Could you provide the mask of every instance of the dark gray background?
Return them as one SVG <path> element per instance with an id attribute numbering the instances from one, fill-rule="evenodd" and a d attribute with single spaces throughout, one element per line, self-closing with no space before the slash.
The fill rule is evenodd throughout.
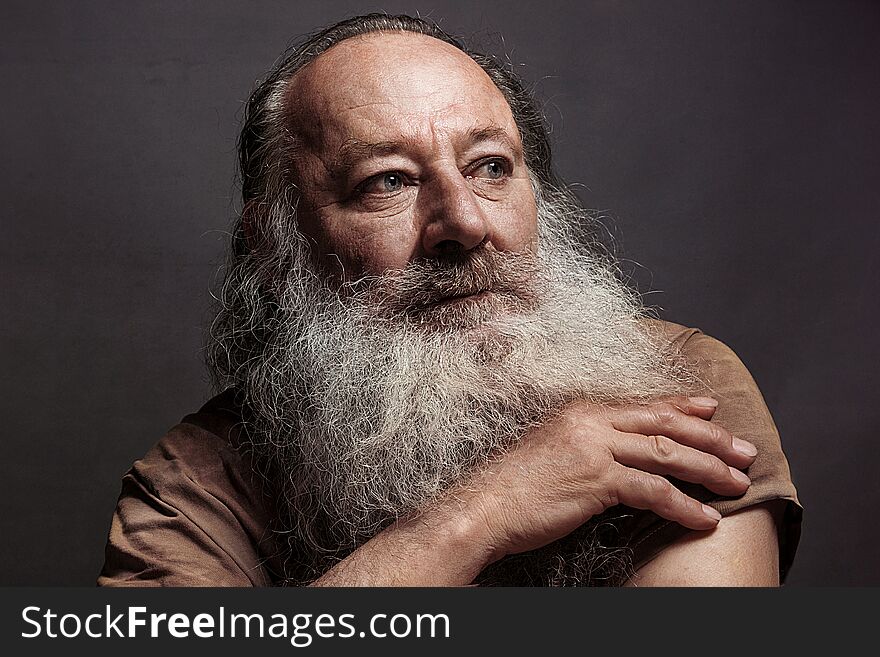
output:
<path id="1" fill-rule="evenodd" d="M 792 585 L 880 585 L 877 455 L 877 318 L 880 78 L 880 5 L 868 2 L 644 2 L 541 2 L 534 7 L 468 2 L 362 4 L 353 2 L 59 3 L 4 2 L 0 11 L 0 105 L 2 230 L 0 238 L 3 457 L 0 466 L 0 584 L 93 584 L 122 475 L 179 417 L 197 408 L 210 394 L 200 357 L 211 283 L 236 206 L 234 148 L 242 100 L 291 39 L 340 18 L 373 9 L 420 12 L 486 49 L 506 52 L 546 105 L 560 169 L 588 206 L 604 210 L 636 281 L 666 318 L 700 328 L 731 345 L 753 372 L 777 421 L 806 513 L 802 544 L 788 583 Z"/>

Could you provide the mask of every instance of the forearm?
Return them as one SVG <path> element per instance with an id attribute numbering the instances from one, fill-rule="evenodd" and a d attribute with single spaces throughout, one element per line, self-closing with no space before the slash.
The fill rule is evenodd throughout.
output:
<path id="1" fill-rule="evenodd" d="M 618 503 L 652 511 L 696 531 L 715 528 L 721 515 L 677 489 L 662 474 L 704 485 L 719 495 L 742 495 L 750 483 L 737 468 L 746 468 L 754 461 L 754 448 L 708 422 L 715 408 L 684 397 L 648 406 L 604 407 L 583 403 L 574 405 L 545 425 L 533 429 L 516 446 L 417 516 L 399 521 L 363 545 L 312 584 L 318 586 L 461 586 L 470 584 L 488 564 L 507 555 L 528 552 L 567 535 L 595 515 Z"/>
<path id="2" fill-rule="evenodd" d="M 364 544 L 318 579 L 310 586 L 465 586 L 470 584 L 484 567 L 491 561 L 491 551 L 479 526 L 464 514 L 454 513 L 444 507 L 436 506 L 418 515 L 395 523 Z"/>

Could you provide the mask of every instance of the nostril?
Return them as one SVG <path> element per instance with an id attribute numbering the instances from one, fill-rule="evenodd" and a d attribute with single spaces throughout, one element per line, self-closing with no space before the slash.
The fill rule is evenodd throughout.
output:
<path id="1" fill-rule="evenodd" d="M 455 240 L 447 239 L 439 242 L 433 247 L 438 254 L 445 255 L 452 255 L 460 252 L 464 250 L 464 245 Z"/>

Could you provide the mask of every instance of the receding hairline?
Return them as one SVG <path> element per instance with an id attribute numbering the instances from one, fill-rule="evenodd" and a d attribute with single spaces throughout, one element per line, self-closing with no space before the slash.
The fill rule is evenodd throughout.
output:
<path id="1" fill-rule="evenodd" d="M 282 110 L 288 126 L 292 131 L 297 125 L 297 119 L 301 118 L 297 101 L 302 96 L 296 93 L 298 85 L 302 83 L 302 78 L 315 68 L 328 53 L 339 52 L 340 48 L 370 41 L 382 40 L 390 36 L 395 38 L 413 38 L 419 40 L 429 40 L 435 44 L 440 44 L 442 50 L 462 63 L 468 62 L 467 67 L 498 93 L 516 123 L 512 108 L 503 91 L 482 66 L 466 51 L 453 44 L 431 35 L 404 29 L 380 29 L 347 37 L 323 51 L 307 63 L 299 68 L 283 81 L 285 87 L 282 96 Z M 289 137 L 297 138 L 292 132 Z"/>
<path id="2" fill-rule="evenodd" d="M 354 35 L 343 39 L 321 52 L 307 63 L 299 68 L 285 80 L 289 86 L 292 83 L 306 71 L 311 69 L 322 60 L 326 59 L 326 55 L 336 52 L 345 47 L 349 47 L 358 43 L 381 40 L 391 37 L 395 39 L 404 38 L 420 40 L 438 45 L 451 56 L 468 61 L 478 70 L 482 72 L 491 83 L 495 86 L 491 79 L 482 67 L 467 52 L 456 46 L 432 35 L 401 29 L 382 29 Z"/>

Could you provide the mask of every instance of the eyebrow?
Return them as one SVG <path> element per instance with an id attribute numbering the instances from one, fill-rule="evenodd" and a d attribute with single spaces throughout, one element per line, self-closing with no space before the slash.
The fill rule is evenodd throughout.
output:
<path id="1" fill-rule="evenodd" d="M 351 137 L 339 148 L 333 160 L 328 167 L 334 177 L 342 176 L 351 169 L 359 162 L 371 158 L 398 153 L 406 147 L 406 141 L 395 141 L 365 142 Z"/>
<path id="2" fill-rule="evenodd" d="M 469 131 L 467 135 L 467 140 L 472 146 L 487 141 L 498 141 L 513 152 L 519 155 L 521 150 L 510 137 L 509 133 L 504 128 L 497 126 L 491 126 L 482 128 L 475 128 Z"/>
<path id="3" fill-rule="evenodd" d="M 339 148 L 328 168 L 333 177 L 341 177 L 353 168 L 359 162 L 367 159 L 400 153 L 413 143 L 407 139 L 372 142 L 367 142 L 354 138 L 350 138 Z M 501 143 L 520 158 L 521 150 L 510 137 L 508 133 L 504 128 L 497 126 L 489 126 L 469 130 L 463 140 L 469 147 L 488 141 L 496 141 Z"/>

